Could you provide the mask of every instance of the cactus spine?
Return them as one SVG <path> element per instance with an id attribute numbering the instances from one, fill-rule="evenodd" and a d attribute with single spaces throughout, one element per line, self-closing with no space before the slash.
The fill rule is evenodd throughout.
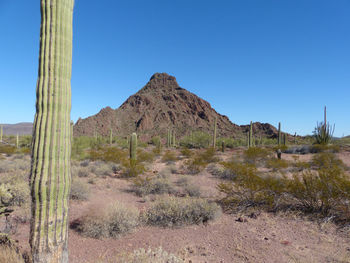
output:
<path id="1" fill-rule="evenodd" d="M 215 118 L 214 125 L 213 134 L 213 138 L 212 147 L 215 148 L 216 148 L 216 144 L 217 132 L 217 115 Z"/>
<path id="2" fill-rule="evenodd" d="M 33 263 L 68 263 L 68 205 L 71 182 L 71 167 L 70 163 L 71 149 L 70 143 L 71 137 L 70 121 L 71 99 L 72 38 L 72 29 L 74 0 L 41 0 L 41 21 L 39 67 L 36 96 L 36 113 L 34 123 L 30 182 L 32 199 L 32 218 L 30 228 L 30 243 Z"/>
<path id="3" fill-rule="evenodd" d="M 282 140 L 281 142 L 282 139 L 281 136 L 281 124 L 279 121 L 278 128 L 278 145 L 281 145 Z"/>
<path id="4" fill-rule="evenodd" d="M 130 138 L 130 161 L 131 165 L 134 165 L 136 163 L 137 157 L 137 135 L 136 133 L 132 133 L 132 134 Z"/>

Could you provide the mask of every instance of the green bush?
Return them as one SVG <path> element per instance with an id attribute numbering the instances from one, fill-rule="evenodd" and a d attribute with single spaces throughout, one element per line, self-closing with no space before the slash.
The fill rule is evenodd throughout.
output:
<path id="1" fill-rule="evenodd" d="M 284 169 L 288 168 L 289 164 L 287 160 L 275 158 L 271 158 L 266 161 L 266 167 L 274 170 L 275 171 Z"/>
<path id="2" fill-rule="evenodd" d="M 350 180 L 343 170 L 338 167 L 335 163 L 333 166 L 323 167 L 317 170 L 309 170 L 300 174 L 295 174 L 292 178 L 273 176 L 263 176 L 258 174 L 257 170 L 248 169 L 240 175 L 236 176 L 231 183 L 222 183 L 218 185 L 219 190 L 226 195 L 221 201 L 227 210 L 239 210 L 248 207 L 257 206 L 275 210 L 284 207 L 288 207 L 308 212 L 316 212 L 324 216 L 329 216 L 346 221 L 350 221 Z"/>
<path id="3" fill-rule="evenodd" d="M 176 153 L 176 152 L 168 150 L 169 151 L 166 151 L 162 157 L 162 162 L 174 162 L 178 160 Z"/>
<path id="4" fill-rule="evenodd" d="M 119 164 L 120 163 L 127 159 L 128 155 L 127 151 L 114 147 L 105 147 L 107 148 L 99 149 L 91 149 L 89 153 L 89 156 L 90 160 L 94 161 L 99 160 L 106 162 L 110 162 Z"/>
<path id="5" fill-rule="evenodd" d="M 126 177 L 136 177 L 142 174 L 146 171 L 146 169 L 143 163 L 139 163 L 138 161 L 134 162 L 130 162 L 129 160 L 125 160 L 123 163 L 123 176 Z"/>
<path id="6" fill-rule="evenodd" d="M 215 156 L 216 150 L 213 148 L 209 148 L 204 151 L 205 152 L 200 152 L 195 155 L 190 159 L 185 162 L 186 163 L 188 172 L 192 174 L 196 174 L 202 171 L 210 163 L 217 162 L 218 160 Z"/>
<path id="7" fill-rule="evenodd" d="M 184 225 L 197 224 L 205 222 L 216 219 L 220 215 L 221 211 L 220 207 L 214 203 L 210 203 L 204 199 L 186 197 L 188 198 L 168 197 L 164 197 L 155 201 L 155 202 L 146 212 L 144 216 L 147 223 L 151 225 L 157 225 L 165 227 L 180 226 Z"/>
<path id="8" fill-rule="evenodd" d="M 258 147 L 251 147 L 244 151 L 243 156 L 245 162 L 255 164 L 260 161 L 262 161 L 266 160 L 269 156 L 270 155 L 270 151 L 264 148 Z"/>
<path id="9" fill-rule="evenodd" d="M 100 238 L 107 237 L 117 238 L 122 234 L 127 233 L 131 231 L 139 225 L 139 211 L 135 208 L 129 206 L 127 207 L 123 205 L 119 202 L 118 202 L 105 208 L 92 208 L 88 213 L 83 216 L 81 220 L 77 221 L 75 227 L 77 231 L 86 236 L 99 239 Z"/>
<path id="10" fill-rule="evenodd" d="M 155 155 L 153 152 L 148 152 L 144 150 L 139 149 L 137 152 L 137 158 L 138 162 L 149 162 L 149 163 L 153 162 Z"/>
<path id="11" fill-rule="evenodd" d="M 312 165 L 316 167 L 317 168 L 333 168 L 335 167 L 339 169 L 345 169 L 346 166 L 345 165 L 342 160 L 339 159 L 335 154 L 328 152 L 321 152 L 321 153 L 314 155 L 312 159 Z"/>
<path id="12" fill-rule="evenodd" d="M 193 132 L 192 137 L 191 135 L 183 137 L 181 141 L 180 140 L 180 145 L 189 148 L 205 148 L 209 146 L 211 144 L 212 140 L 212 136 L 209 134 L 204 132 L 198 131 L 194 132 Z"/>
<path id="13" fill-rule="evenodd" d="M 0 154 L 12 155 L 13 154 L 16 152 L 16 147 L 9 145 L 0 145 Z"/>

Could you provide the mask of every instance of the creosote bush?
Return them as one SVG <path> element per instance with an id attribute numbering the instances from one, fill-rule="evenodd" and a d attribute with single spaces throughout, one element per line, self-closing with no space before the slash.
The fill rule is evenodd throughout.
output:
<path id="1" fill-rule="evenodd" d="M 108 238 L 108 237 L 117 238 L 122 234 L 127 233 L 131 231 L 139 225 L 139 212 L 137 208 L 135 208 L 121 204 L 120 202 L 116 202 L 116 203 L 104 208 L 91 208 L 89 212 L 79 221 L 77 222 L 75 227 L 77 231 L 86 236 L 98 239 L 103 237 Z"/>
<path id="2" fill-rule="evenodd" d="M 162 158 L 162 162 L 174 162 L 178 160 L 176 153 L 177 152 L 172 151 L 168 150 L 170 151 L 166 151 L 163 155 Z"/>
<path id="3" fill-rule="evenodd" d="M 263 161 L 267 159 L 271 153 L 268 149 L 263 148 L 259 147 L 251 147 L 244 151 L 243 156 L 245 162 L 253 164 L 257 164 L 258 162 Z"/>
<path id="4" fill-rule="evenodd" d="M 239 210 L 254 206 L 275 210 L 286 207 L 307 212 L 317 213 L 323 216 L 332 216 L 335 220 L 350 221 L 350 180 L 348 175 L 344 172 L 344 168 L 334 161 L 332 165 L 322 166 L 316 170 L 307 170 L 300 173 L 295 173 L 291 179 L 284 176 L 264 176 L 258 173 L 257 169 L 238 169 L 239 173 L 234 177 L 232 177 L 232 182 L 222 183 L 218 185 L 219 190 L 227 195 L 222 199 L 222 203 L 227 210 Z M 240 166 L 236 165 L 234 169 Z"/>
<path id="5" fill-rule="evenodd" d="M 216 150 L 213 148 L 209 148 L 202 152 L 196 153 L 192 158 L 186 161 L 187 168 L 189 173 L 194 174 L 196 174 L 202 171 L 210 163 L 216 162 L 218 161 L 217 157 L 215 157 Z"/>
<path id="6" fill-rule="evenodd" d="M 275 158 L 271 158 L 266 161 L 266 167 L 274 170 L 275 171 L 288 168 L 289 164 L 287 160 Z"/>
<path id="7" fill-rule="evenodd" d="M 221 212 L 221 208 L 215 203 L 211 203 L 204 199 L 187 197 L 185 198 L 181 198 L 169 196 L 165 196 L 155 201 L 149 209 L 145 212 L 144 217 L 146 222 L 151 225 L 156 225 L 165 227 L 169 227 L 186 225 L 203 223 L 208 221 L 213 220 L 220 216 Z"/>
<path id="8" fill-rule="evenodd" d="M 123 160 L 127 159 L 128 154 L 127 151 L 120 149 L 116 147 L 104 147 L 106 148 L 91 149 L 90 152 L 89 156 L 90 160 L 94 161 L 99 160 L 107 162 L 117 163 L 118 164 L 122 162 L 123 162 Z"/>

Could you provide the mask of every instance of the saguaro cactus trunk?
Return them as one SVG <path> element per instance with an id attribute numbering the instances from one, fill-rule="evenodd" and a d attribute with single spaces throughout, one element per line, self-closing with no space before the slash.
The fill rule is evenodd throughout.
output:
<path id="1" fill-rule="evenodd" d="M 130 163 L 131 165 L 135 165 L 137 158 L 137 135 L 136 133 L 132 133 L 131 137 L 130 138 L 130 148 L 129 152 L 130 156 Z"/>
<path id="2" fill-rule="evenodd" d="M 281 133 L 281 124 L 279 121 L 278 128 L 278 145 L 281 145 L 282 140 Z"/>
<path id="3" fill-rule="evenodd" d="M 70 162 L 71 150 L 71 131 L 70 127 L 71 93 L 72 42 L 72 27 L 74 0 L 41 0 L 41 21 L 39 67 L 36 96 L 36 113 L 34 123 L 30 180 L 32 200 L 32 216 L 30 230 L 30 243 L 33 263 L 68 263 L 68 205 L 71 182 L 71 166 Z"/>
<path id="4" fill-rule="evenodd" d="M 216 148 L 216 144 L 217 130 L 217 117 L 215 117 L 214 125 L 213 136 L 213 142 L 212 147 L 215 148 Z"/>

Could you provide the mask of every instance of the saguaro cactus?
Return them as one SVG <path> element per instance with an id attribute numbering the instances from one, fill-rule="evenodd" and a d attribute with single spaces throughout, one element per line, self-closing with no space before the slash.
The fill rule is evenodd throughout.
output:
<path id="1" fill-rule="evenodd" d="M 17 132 L 16 139 L 16 147 L 18 150 L 19 146 L 19 135 Z"/>
<path id="2" fill-rule="evenodd" d="M 172 141 L 172 133 L 171 129 L 168 129 L 167 138 L 167 146 L 168 148 L 171 147 Z"/>
<path id="3" fill-rule="evenodd" d="M 282 140 L 281 133 L 281 124 L 279 121 L 278 128 L 278 145 L 281 145 Z"/>
<path id="4" fill-rule="evenodd" d="M 216 148 L 216 144 L 217 130 L 217 117 L 216 115 L 214 123 L 213 138 L 213 143 L 212 147 L 215 148 Z"/>
<path id="5" fill-rule="evenodd" d="M 1 125 L 0 128 L 0 142 L 3 142 L 3 125 Z"/>
<path id="6" fill-rule="evenodd" d="M 176 135 L 175 130 L 173 130 L 172 135 L 172 146 L 175 147 L 176 147 Z"/>
<path id="7" fill-rule="evenodd" d="M 111 146 L 113 142 L 113 131 L 111 127 L 110 129 L 110 133 L 109 142 Z"/>
<path id="8" fill-rule="evenodd" d="M 41 21 L 39 67 L 36 96 L 36 113 L 34 121 L 32 156 L 30 179 L 32 207 L 32 218 L 30 228 L 30 243 L 33 263 L 68 263 L 68 205 L 71 182 L 71 166 L 70 162 L 71 152 L 71 131 L 70 126 L 71 92 L 72 42 L 72 29 L 74 0 L 41 0 Z"/>
<path id="9" fill-rule="evenodd" d="M 131 165 L 134 165 L 136 163 L 137 157 L 137 135 L 136 133 L 132 133 L 132 134 L 130 138 L 130 161 Z"/>
<path id="10" fill-rule="evenodd" d="M 250 125 L 248 137 L 248 148 L 253 147 L 253 125 L 251 120 Z"/>

